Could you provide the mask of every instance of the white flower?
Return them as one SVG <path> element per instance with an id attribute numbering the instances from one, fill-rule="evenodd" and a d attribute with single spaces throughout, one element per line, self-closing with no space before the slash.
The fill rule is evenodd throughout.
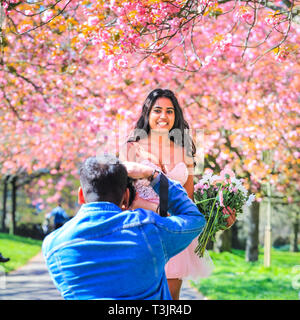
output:
<path id="1" fill-rule="evenodd" d="M 220 176 L 215 175 L 210 178 L 210 183 L 214 183 L 215 181 L 222 180 L 222 177 Z"/>
<path id="2" fill-rule="evenodd" d="M 255 199 L 255 195 L 253 194 L 251 194 L 246 202 L 246 206 L 250 207 L 252 203 Z"/>
<path id="3" fill-rule="evenodd" d="M 204 185 L 204 184 L 208 183 L 208 181 L 204 179 L 201 179 L 198 184 L 200 185 Z"/>
<path id="4" fill-rule="evenodd" d="M 235 185 L 237 189 L 241 191 L 244 195 L 246 197 L 248 192 L 244 186 L 242 185 L 242 181 L 234 177 L 232 177 L 231 180 L 231 182 Z"/>
<path id="5" fill-rule="evenodd" d="M 248 193 L 248 192 L 244 186 L 242 185 L 241 184 L 238 188 L 244 195 L 246 197 Z"/>
<path id="6" fill-rule="evenodd" d="M 213 173 L 212 172 L 208 172 L 210 173 L 205 174 L 199 182 L 200 183 L 203 185 L 206 183 L 210 183 L 209 184 L 211 183 L 210 179 L 211 179 Z"/>
<path id="7" fill-rule="evenodd" d="M 245 197 L 247 196 L 248 192 L 244 186 L 242 185 L 242 181 L 233 177 L 232 179 L 231 177 L 231 182 L 235 184 L 236 188 L 242 192 Z"/>
<path id="8" fill-rule="evenodd" d="M 239 189 L 240 186 L 242 186 L 242 181 L 234 177 L 232 177 L 231 180 L 232 183 L 236 185 L 235 186 Z"/>

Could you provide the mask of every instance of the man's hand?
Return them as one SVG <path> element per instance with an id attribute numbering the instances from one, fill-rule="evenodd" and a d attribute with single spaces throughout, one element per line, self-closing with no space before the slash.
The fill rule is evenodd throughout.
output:
<path id="1" fill-rule="evenodd" d="M 235 215 L 236 210 L 234 209 L 232 210 L 228 205 L 228 207 L 223 209 L 223 214 L 227 214 L 231 215 L 227 218 L 227 228 L 229 228 L 235 223 L 236 219 L 236 213 Z"/>
<path id="2" fill-rule="evenodd" d="M 134 162 L 131 162 L 125 161 L 123 162 L 122 162 L 125 166 L 127 170 L 128 174 L 129 177 L 133 179 L 145 179 L 149 178 L 152 174 L 153 172 L 153 168 L 149 166 Z"/>

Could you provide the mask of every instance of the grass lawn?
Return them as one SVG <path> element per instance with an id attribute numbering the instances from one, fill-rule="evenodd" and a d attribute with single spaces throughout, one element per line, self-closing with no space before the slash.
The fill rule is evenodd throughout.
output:
<path id="1" fill-rule="evenodd" d="M 260 250 L 259 261 L 250 263 L 245 261 L 245 252 L 241 250 L 232 250 L 232 252 L 215 253 L 210 251 L 210 255 L 215 265 L 215 269 L 210 277 L 205 279 L 201 279 L 196 282 L 190 282 L 195 287 L 209 299 L 216 300 L 299 300 L 298 293 L 299 289 L 297 290 L 292 287 L 292 280 L 298 273 L 293 273 L 293 269 L 296 265 L 300 266 L 300 253 L 284 252 L 278 250 L 272 249 L 271 259 L 271 267 L 268 268 L 264 267 L 264 263 L 263 250 Z"/>
<path id="2" fill-rule="evenodd" d="M 0 263 L 0 266 L 4 266 L 6 273 L 16 269 L 21 266 L 25 264 L 31 258 L 37 254 L 41 249 L 42 241 L 18 236 L 11 235 L 4 233 L 0 233 L 0 251 L 4 257 L 9 257 L 11 261 L 4 263 Z"/>

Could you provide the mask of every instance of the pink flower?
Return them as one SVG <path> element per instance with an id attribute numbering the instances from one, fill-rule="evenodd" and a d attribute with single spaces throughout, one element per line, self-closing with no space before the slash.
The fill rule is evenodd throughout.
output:
<path id="1" fill-rule="evenodd" d="M 243 19 L 242 20 L 246 22 L 248 20 L 252 19 L 253 17 L 253 13 L 252 13 L 248 11 L 244 12 L 239 16 Z"/>
<path id="2" fill-rule="evenodd" d="M 24 24 L 18 27 L 18 32 L 20 33 L 24 33 L 31 29 L 32 27 L 32 26 L 28 24 Z"/>
<path id="3" fill-rule="evenodd" d="M 288 203 L 293 203 L 293 199 L 290 195 L 288 198 Z"/>
<path id="4" fill-rule="evenodd" d="M 266 25 L 267 24 L 271 26 L 274 26 L 278 24 L 279 24 L 282 19 L 282 17 L 281 16 L 277 14 L 278 15 L 274 14 L 270 14 L 267 18 L 265 18 Z"/>
<path id="5" fill-rule="evenodd" d="M 278 53 L 277 55 L 276 53 L 275 60 L 279 62 L 284 62 L 287 58 L 288 54 L 289 56 L 289 52 L 287 52 L 287 51 L 283 49 L 284 50 L 280 50 Z"/>
<path id="6" fill-rule="evenodd" d="M 207 55 L 209 56 L 206 56 L 204 60 L 203 65 L 205 67 L 212 64 L 212 65 L 216 63 L 217 59 L 213 56 Z"/>
<path id="7" fill-rule="evenodd" d="M 221 179 L 225 179 L 224 180 L 226 179 L 226 175 L 229 175 L 229 178 L 231 178 L 235 177 L 235 174 L 231 169 L 227 168 L 223 170 L 222 170 L 220 174 Z"/>
<path id="8" fill-rule="evenodd" d="M 246 22 L 251 19 L 253 18 L 253 14 L 248 7 L 242 6 L 240 6 L 240 7 L 236 13 L 235 14 L 235 18 L 237 19 L 241 18 L 242 20 Z"/>
<path id="9" fill-rule="evenodd" d="M 4 2 L 2 5 L 2 6 L 5 11 L 6 14 L 6 10 L 8 7 L 8 3 Z"/>
<path id="10" fill-rule="evenodd" d="M 110 72 L 115 71 L 115 63 L 113 59 L 111 59 L 108 64 L 108 69 Z"/>
<path id="11" fill-rule="evenodd" d="M 180 25 L 180 19 L 178 17 L 174 17 L 176 18 L 172 19 L 170 23 L 172 28 L 174 29 L 178 29 Z"/>
<path id="12" fill-rule="evenodd" d="M 44 12 L 42 16 L 42 20 L 44 23 L 47 22 L 52 18 L 53 18 L 54 14 L 52 10 L 48 10 Z"/>
<path id="13" fill-rule="evenodd" d="M 39 180 L 38 183 L 37 183 L 39 187 L 45 187 L 46 185 L 45 181 L 43 180 Z"/>
<path id="14" fill-rule="evenodd" d="M 223 201 L 223 192 L 222 189 L 219 193 L 219 200 L 220 206 L 224 206 Z"/>
<path id="15" fill-rule="evenodd" d="M 88 26 L 96 26 L 99 22 L 99 18 L 96 16 L 90 16 L 88 19 Z"/>
<path id="16" fill-rule="evenodd" d="M 98 58 L 101 60 L 105 58 L 106 57 L 106 53 L 104 49 L 100 49 L 98 53 Z"/>
<path id="17" fill-rule="evenodd" d="M 118 60 L 117 63 L 118 67 L 122 68 L 126 68 L 128 63 L 126 59 L 124 58 L 122 58 Z"/>
<path id="18" fill-rule="evenodd" d="M 232 34 L 229 33 L 225 35 L 222 40 L 218 42 L 216 49 L 220 52 L 222 52 L 220 53 L 226 52 L 228 51 L 230 46 L 231 46 L 233 40 L 232 38 Z"/>
<path id="19" fill-rule="evenodd" d="M 158 64 L 153 64 L 152 67 L 154 71 L 160 71 L 161 70 L 161 66 Z"/>
<path id="20" fill-rule="evenodd" d="M 200 188 L 202 191 L 203 185 L 201 183 L 197 183 L 194 187 L 194 191 L 198 191 Z"/>
<path id="21" fill-rule="evenodd" d="M 199 10 L 201 12 L 203 8 L 202 7 L 202 6 L 206 6 L 210 7 L 214 5 L 217 2 L 213 0 L 199 0 L 198 4 L 199 3 L 198 11 Z"/>

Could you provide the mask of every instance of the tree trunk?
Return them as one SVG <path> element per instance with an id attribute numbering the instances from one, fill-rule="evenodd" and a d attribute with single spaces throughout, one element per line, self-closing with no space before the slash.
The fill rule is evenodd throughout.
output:
<path id="1" fill-rule="evenodd" d="M 238 237 L 238 231 L 239 229 L 237 225 L 237 222 L 236 222 L 232 225 L 231 229 L 232 237 L 231 245 L 233 249 L 241 249 L 242 247 L 240 241 Z"/>
<path id="2" fill-rule="evenodd" d="M 4 180 L 3 197 L 3 210 L 2 214 L 1 229 L 4 233 L 6 231 L 5 220 L 6 220 L 7 204 L 7 185 L 9 177 L 10 176 L 6 176 Z"/>
<path id="3" fill-rule="evenodd" d="M 12 181 L 12 234 L 15 234 L 16 232 L 16 216 L 17 198 L 17 187 L 16 183 L 17 181 L 17 177 L 14 177 Z"/>
<path id="4" fill-rule="evenodd" d="M 294 220 L 292 226 L 293 224 L 293 231 L 291 235 L 290 251 L 294 252 L 298 252 L 299 251 L 298 246 L 298 241 L 299 223 L 299 212 L 297 212 Z"/>
<path id="5" fill-rule="evenodd" d="M 231 252 L 232 233 L 231 229 L 229 229 L 227 230 L 218 232 L 216 235 L 216 241 L 214 245 L 214 251 L 217 252 L 222 252 L 227 251 Z"/>
<path id="6" fill-rule="evenodd" d="M 258 202 L 253 202 L 251 207 L 250 208 L 249 212 L 248 227 L 249 228 L 248 233 L 246 244 L 246 261 L 250 262 L 251 261 L 256 261 L 258 260 L 258 256 L 259 234 L 259 206 L 260 206 Z"/>

